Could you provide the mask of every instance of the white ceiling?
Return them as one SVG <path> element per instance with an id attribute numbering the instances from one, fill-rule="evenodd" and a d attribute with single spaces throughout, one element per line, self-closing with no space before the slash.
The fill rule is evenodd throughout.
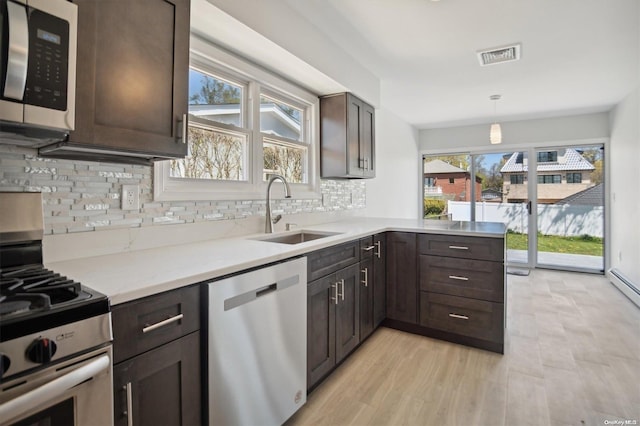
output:
<path id="1" fill-rule="evenodd" d="M 607 111 L 623 99 L 638 84 L 640 39 L 638 30 L 640 15 L 638 0 L 453 0 L 283 0 L 292 8 L 381 79 L 381 105 L 419 129 L 485 123 L 493 120 L 494 106 L 489 95 L 501 94 L 503 99 L 497 102 L 497 118 L 503 121 Z M 482 67 L 478 63 L 476 51 L 512 43 L 522 43 L 521 61 Z"/>

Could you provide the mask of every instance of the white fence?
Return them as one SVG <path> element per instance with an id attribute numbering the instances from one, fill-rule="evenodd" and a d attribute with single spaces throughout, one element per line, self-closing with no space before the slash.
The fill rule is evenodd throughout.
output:
<path id="1" fill-rule="evenodd" d="M 566 204 L 539 204 L 537 208 L 538 218 L 538 231 L 545 235 L 572 236 L 588 235 L 602 238 L 604 234 L 604 207 L 582 206 L 574 206 Z M 516 232 L 526 232 L 528 223 L 528 213 L 525 203 L 506 203 L 476 202 L 476 221 L 504 222 L 508 228 Z M 464 202 L 448 201 L 448 212 L 453 220 L 470 220 L 470 202 Z"/>

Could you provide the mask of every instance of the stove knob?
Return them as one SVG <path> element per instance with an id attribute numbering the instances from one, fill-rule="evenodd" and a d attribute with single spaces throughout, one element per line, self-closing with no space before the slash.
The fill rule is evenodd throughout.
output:
<path id="1" fill-rule="evenodd" d="M 4 355 L 5 354 L 0 354 L 0 378 L 5 375 L 3 374 L 9 369 L 11 362 L 8 356 Z"/>
<path id="2" fill-rule="evenodd" d="M 45 338 L 40 338 L 35 340 L 34 340 L 28 348 L 26 354 L 29 360 L 35 363 L 43 364 L 49 362 L 52 358 L 56 352 L 57 346 L 52 340 Z"/>

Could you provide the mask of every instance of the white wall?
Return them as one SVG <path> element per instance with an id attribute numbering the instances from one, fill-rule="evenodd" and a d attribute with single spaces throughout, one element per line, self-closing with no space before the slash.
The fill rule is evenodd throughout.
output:
<path id="1" fill-rule="evenodd" d="M 492 148 L 502 150 L 508 149 L 511 145 L 533 145 L 541 143 L 570 142 L 582 143 L 596 139 L 599 143 L 609 137 L 609 118 L 608 113 L 598 113 L 563 117 L 505 122 L 501 122 L 503 141 L 501 145 L 491 146 L 489 142 L 489 124 L 447 128 L 426 129 L 420 131 L 420 151 L 449 151 L 453 149 L 485 149 Z"/>
<path id="2" fill-rule="evenodd" d="M 611 229 L 610 238 L 611 268 L 619 271 L 640 288 L 640 105 L 640 88 L 637 88 L 611 112 L 610 171 L 610 219 Z"/>
<path id="3" fill-rule="evenodd" d="M 304 66 L 300 61 L 309 65 L 304 72 L 309 73 L 321 72 L 377 108 L 380 106 L 380 83 L 378 77 L 345 52 L 340 46 L 318 31 L 314 24 L 303 17 L 285 2 L 278 0 L 264 0 L 248 2 L 233 0 L 197 0 L 192 3 L 196 17 L 196 26 L 205 27 L 197 31 L 224 47 L 236 52 L 274 71 L 295 81 L 300 79 L 294 74 Z M 206 8 L 206 14 L 217 15 L 205 4 L 206 2 L 238 21 L 241 26 L 224 16 L 219 16 L 218 21 L 224 21 L 223 25 L 215 21 L 198 23 L 204 14 L 195 9 Z M 292 58 L 287 58 L 279 52 L 279 47 L 291 54 Z M 266 38 L 267 42 L 255 37 L 255 32 Z M 316 92 L 321 95 L 329 93 Z M 246 44 L 247 39 L 252 44 Z M 303 86 L 308 87 L 303 80 Z"/>
<path id="4" fill-rule="evenodd" d="M 368 216 L 376 217 L 415 218 L 419 217 L 419 210 L 418 199 L 420 178 L 419 177 L 419 154 L 417 146 L 418 136 L 417 130 L 387 110 L 383 108 L 376 111 L 376 178 L 367 181 L 366 190 L 366 211 Z"/>

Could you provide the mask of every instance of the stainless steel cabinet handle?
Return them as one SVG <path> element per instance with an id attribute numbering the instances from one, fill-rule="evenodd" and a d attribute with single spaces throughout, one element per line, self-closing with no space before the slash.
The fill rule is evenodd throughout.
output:
<path id="1" fill-rule="evenodd" d="M 373 244 L 375 245 L 377 249 L 376 248 L 375 256 L 380 259 L 381 257 L 381 241 L 377 241 Z"/>
<path id="2" fill-rule="evenodd" d="M 450 280 L 451 279 L 463 281 L 468 281 L 469 279 L 470 278 L 459 276 L 449 275 Z"/>
<path id="3" fill-rule="evenodd" d="M 368 268 L 365 268 L 360 271 L 364 274 L 364 280 L 361 281 L 361 283 L 363 283 L 365 287 L 368 287 Z"/>
<path id="4" fill-rule="evenodd" d="M 342 301 L 344 301 L 345 297 L 344 283 L 344 279 L 341 279 L 339 283 L 341 287 L 341 289 L 340 296 Z"/>
<path id="5" fill-rule="evenodd" d="M 143 333 L 146 333 L 162 327 L 172 323 L 180 320 L 184 318 L 184 314 L 179 314 L 177 315 L 169 318 L 154 324 L 150 325 L 145 325 L 145 326 L 142 330 Z"/>
<path id="6" fill-rule="evenodd" d="M 451 245 L 450 244 L 449 249 L 460 250 L 468 250 L 469 248 L 470 247 L 460 246 L 453 246 Z"/>
<path id="7" fill-rule="evenodd" d="M 127 415 L 127 425 L 129 426 L 133 426 L 133 405 L 132 386 L 131 382 L 128 382 L 123 388 L 125 389 L 126 393 L 126 404 L 127 402 L 126 410 L 125 414 Z"/>
<path id="8" fill-rule="evenodd" d="M 187 144 L 187 138 L 188 120 L 188 116 L 186 113 L 182 115 L 182 120 L 177 123 L 179 123 L 181 127 L 178 138 L 183 144 Z"/>
<path id="9" fill-rule="evenodd" d="M 365 166 L 364 167 L 365 170 L 369 170 L 369 159 L 367 158 L 365 158 L 364 161 Z"/>
<path id="10" fill-rule="evenodd" d="M 338 284 L 337 282 L 333 284 L 332 283 L 331 288 L 334 289 L 334 297 L 329 298 L 335 303 L 333 304 L 337 305 L 338 303 L 338 299 L 339 301 L 338 294 Z"/>
<path id="11" fill-rule="evenodd" d="M 371 245 L 373 246 L 369 246 L 363 249 L 363 250 L 368 252 L 369 251 L 373 250 L 375 247 L 375 245 Z"/>
<path id="12" fill-rule="evenodd" d="M 470 318 L 467 316 L 461 315 L 450 313 L 449 312 L 449 317 L 460 319 L 467 320 Z"/>

